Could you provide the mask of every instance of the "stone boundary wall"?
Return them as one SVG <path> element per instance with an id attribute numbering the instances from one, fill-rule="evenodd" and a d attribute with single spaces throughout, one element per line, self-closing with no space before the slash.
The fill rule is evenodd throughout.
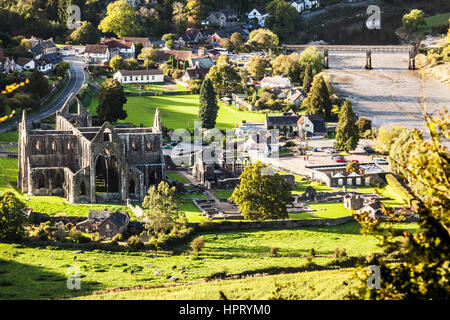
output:
<path id="1" fill-rule="evenodd" d="M 221 231 L 226 230 L 234 230 L 257 229 L 287 229 L 304 227 L 315 226 L 333 226 L 355 221 L 352 216 L 348 216 L 344 217 L 325 219 L 313 219 L 291 220 L 278 220 L 256 221 L 234 221 L 212 222 L 210 226 L 208 226 L 208 230 L 217 230 Z M 189 226 L 199 230 L 200 227 L 200 223 L 188 223 Z"/>

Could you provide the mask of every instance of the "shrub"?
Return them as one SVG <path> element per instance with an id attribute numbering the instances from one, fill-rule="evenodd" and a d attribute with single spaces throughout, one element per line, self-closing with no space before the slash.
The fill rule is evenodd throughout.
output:
<path id="1" fill-rule="evenodd" d="M 133 250 L 139 250 L 145 248 L 145 246 L 143 242 L 140 238 L 139 236 L 135 235 L 130 237 L 129 236 L 127 243 L 128 247 Z"/>
<path id="2" fill-rule="evenodd" d="M 174 70 L 172 73 L 172 77 L 175 79 L 180 79 L 183 75 L 183 71 L 181 70 Z"/>
<path id="3" fill-rule="evenodd" d="M 334 252 L 335 258 L 339 260 L 339 259 L 343 259 L 347 257 L 346 249 L 344 248 L 336 248 Z"/>
<path id="4" fill-rule="evenodd" d="M 314 248 L 311 248 L 309 253 L 311 257 L 316 257 L 316 252 Z"/>
<path id="5" fill-rule="evenodd" d="M 201 250 L 205 247 L 205 241 L 203 237 L 197 237 L 190 243 L 190 247 L 199 255 Z"/>
<path id="6" fill-rule="evenodd" d="M 279 248 L 277 247 L 272 247 L 269 252 L 271 256 L 277 256 L 278 254 L 278 252 Z"/>
<path id="7" fill-rule="evenodd" d="M 116 234 L 112 239 L 111 242 L 113 242 L 117 244 L 117 242 L 123 240 L 123 235 L 120 233 Z"/>

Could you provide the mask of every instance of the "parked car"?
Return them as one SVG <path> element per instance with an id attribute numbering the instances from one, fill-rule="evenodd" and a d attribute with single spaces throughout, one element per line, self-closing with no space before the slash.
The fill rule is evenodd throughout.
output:
<path id="1" fill-rule="evenodd" d="M 326 148 L 326 153 L 327 153 L 331 154 L 336 152 L 337 151 L 333 148 L 328 148 L 327 150 Z"/>
<path id="2" fill-rule="evenodd" d="M 368 155 L 372 154 L 376 154 L 377 153 L 373 148 L 369 146 L 365 146 L 363 149 Z"/>
<path id="3" fill-rule="evenodd" d="M 388 162 L 385 158 L 381 157 L 375 157 L 371 160 L 374 160 L 372 161 L 378 164 L 388 164 Z"/>
<path id="4" fill-rule="evenodd" d="M 313 148 L 312 151 L 315 152 L 319 152 L 319 149 L 317 148 Z"/>

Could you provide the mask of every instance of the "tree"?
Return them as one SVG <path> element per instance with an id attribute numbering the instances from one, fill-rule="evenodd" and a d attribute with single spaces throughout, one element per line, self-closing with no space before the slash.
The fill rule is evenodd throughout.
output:
<path id="1" fill-rule="evenodd" d="M 125 62 L 123 58 L 119 56 L 115 56 L 110 60 L 109 65 L 113 70 L 115 72 L 125 69 Z"/>
<path id="2" fill-rule="evenodd" d="M 99 103 L 97 107 L 97 114 L 99 118 L 105 121 L 112 123 L 118 120 L 125 119 L 127 116 L 127 112 L 123 109 L 123 105 L 127 102 L 127 98 L 125 96 L 122 85 L 115 79 L 109 78 L 102 85 L 99 95 Z"/>
<path id="3" fill-rule="evenodd" d="M 300 80 L 299 76 L 300 72 L 298 60 L 299 60 L 299 54 L 295 52 L 289 55 L 280 55 L 275 58 L 272 62 L 273 74 L 288 77 L 294 82 L 299 82 Z"/>
<path id="4" fill-rule="evenodd" d="M 221 97 L 225 96 L 228 93 L 236 90 L 240 88 L 241 82 L 240 77 L 235 68 L 228 64 L 218 64 L 213 66 L 208 73 L 207 76 L 211 81 L 214 87 L 214 91 Z"/>
<path id="5" fill-rule="evenodd" d="M 278 36 L 268 29 L 261 28 L 251 32 L 249 36 L 248 44 L 252 45 L 252 46 L 256 47 L 257 50 L 268 51 L 274 49 L 277 45 L 278 47 L 279 41 Z"/>
<path id="6" fill-rule="evenodd" d="M 298 32 L 302 20 L 301 15 L 297 11 L 290 3 L 283 0 L 273 0 L 266 6 L 266 10 L 269 15 L 266 21 L 265 25 L 275 33 L 280 39 L 280 40 L 284 41 L 294 36 Z"/>
<path id="7" fill-rule="evenodd" d="M 311 65 L 312 64 L 308 63 L 305 70 L 305 75 L 303 79 L 303 89 L 306 94 L 308 94 L 310 91 L 312 84 L 314 75 L 312 69 Z"/>
<path id="8" fill-rule="evenodd" d="M 230 51 L 232 50 L 232 44 L 230 40 L 231 39 L 226 38 L 222 38 L 219 43 L 220 47 L 224 48 Z"/>
<path id="9" fill-rule="evenodd" d="M 32 48 L 32 44 L 30 40 L 26 39 L 22 39 L 20 43 L 20 46 L 27 50 L 31 49 Z"/>
<path id="10" fill-rule="evenodd" d="M 202 5 L 200 0 L 187 0 L 186 8 L 188 19 L 188 26 L 191 27 L 199 27 L 201 22 L 202 10 Z"/>
<path id="11" fill-rule="evenodd" d="M 64 77 L 66 71 L 70 69 L 70 65 L 66 61 L 62 61 L 56 66 L 55 70 L 55 74 L 59 77 Z"/>
<path id="12" fill-rule="evenodd" d="M 371 120 L 366 117 L 362 116 L 364 117 L 360 117 L 357 121 L 356 124 L 358 127 L 359 133 L 362 134 L 367 131 L 372 129 L 372 125 Z"/>
<path id="13" fill-rule="evenodd" d="M 348 151 L 356 149 L 359 139 L 359 135 L 358 128 L 356 125 L 356 117 L 352 109 L 350 100 L 346 100 L 340 110 L 339 117 L 338 125 L 336 129 L 336 140 L 334 145 L 335 149 Z"/>
<path id="14" fill-rule="evenodd" d="M 125 60 L 124 61 L 124 66 L 126 70 L 135 70 L 139 69 L 139 64 L 137 60 L 138 59 L 133 58 L 129 58 Z"/>
<path id="15" fill-rule="evenodd" d="M 144 48 L 139 55 L 138 58 L 144 60 L 144 66 L 147 67 L 155 65 L 157 60 L 157 52 L 155 49 L 151 48 Z"/>
<path id="16" fill-rule="evenodd" d="M 25 232 L 25 226 L 27 223 L 27 217 L 25 212 L 26 208 L 25 204 L 17 198 L 13 192 L 8 191 L 0 195 L 0 239 L 11 240 L 19 240 L 24 238 Z"/>
<path id="17" fill-rule="evenodd" d="M 407 31 L 412 31 L 416 30 L 419 26 L 424 25 L 426 25 L 425 14 L 422 10 L 414 9 L 409 12 L 409 13 L 404 15 L 402 19 L 403 24 L 403 28 Z"/>
<path id="18" fill-rule="evenodd" d="M 361 169 L 360 170 L 360 165 L 359 163 L 355 161 L 350 161 L 346 166 L 346 171 L 349 175 L 350 174 L 353 172 L 360 173 Z"/>
<path id="19" fill-rule="evenodd" d="M 329 92 L 327 87 L 322 73 L 315 76 L 307 99 L 303 100 L 302 107 L 307 109 L 310 114 L 317 114 L 323 117 L 325 121 L 329 121 L 331 116 L 332 104 L 330 98 Z"/>
<path id="20" fill-rule="evenodd" d="M 215 127 L 215 125 L 219 108 L 217 102 L 217 98 L 211 80 L 207 77 L 203 82 L 200 90 L 199 105 L 199 109 L 198 120 L 203 122 L 203 126 L 208 129 L 211 129 Z"/>
<path id="21" fill-rule="evenodd" d="M 185 218 L 185 213 L 179 210 L 178 203 L 174 198 L 176 191 L 175 187 L 170 188 L 169 184 L 163 181 L 157 187 L 153 186 L 149 188 L 147 196 L 144 199 L 143 204 L 144 214 L 142 218 L 145 223 L 146 228 L 151 234 L 156 235 L 161 232 L 165 233 L 169 231 L 178 224 L 184 222 Z"/>
<path id="22" fill-rule="evenodd" d="M 49 83 L 47 77 L 44 76 L 44 74 L 35 69 L 32 73 L 29 80 L 30 80 L 29 89 L 35 99 L 39 99 L 45 96 L 46 95 L 50 92 L 50 88 Z"/>
<path id="23" fill-rule="evenodd" d="M 392 145 L 395 141 L 396 138 L 400 135 L 402 131 L 407 130 L 405 127 L 397 126 L 392 127 L 394 128 L 390 128 L 385 126 L 381 126 L 378 130 L 376 136 L 375 145 L 375 149 L 382 154 L 389 154 Z"/>
<path id="24" fill-rule="evenodd" d="M 176 35 L 173 33 L 167 33 L 169 34 L 164 34 L 161 38 L 161 40 L 167 42 L 167 41 L 172 40 L 172 41 L 176 39 Z"/>
<path id="25" fill-rule="evenodd" d="M 262 58 L 258 56 L 253 56 L 250 60 L 247 66 L 248 71 L 253 78 L 257 80 L 261 80 L 264 76 L 265 74 L 266 62 L 267 61 Z"/>
<path id="26" fill-rule="evenodd" d="M 234 202 L 245 219 L 251 220 L 288 219 L 287 205 L 292 204 L 291 187 L 279 173 L 266 174 L 261 170 L 270 171 L 268 167 L 260 162 L 256 163 L 245 167 L 240 177 L 240 183 L 235 189 L 230 199 Z"/>
<path id="27" fill-rule="evenodd" d="M 196 252 L 198 256 L 199 255 L 201 250 L 205 247 L 205 242 L 204 238 L 200 236 L 201 237 L 197 237 L 190 243 L 190 247 Z"/>
<path id="28" fill-rule="evenodd" d="M 181 2 L 174 2 L 172 6 L 172 18 L 173 24 L 174 22 L 177 27 L 177 31 L 180 35 L 181 34 L 185 32 L 187 27 L 187 16 L 184 4 Z"/>
<path id="29" fill-rule="evenodd" d="M 419 219 L 417 232 L 413 232 L 398 227 L 392 228 L 393 223 L 402 221 L 402 217 L 394 214 L 393 209 L 383 208 L 383 214 L 388 217 L 388 225 L 383 227 L 379 219 L 368 219 L 366 215 L 354 215 L 362 227 L 362 234 L 375 235 L 380 241 L 380 245 L 384 250 L 383 256 L 377 255 L 369 257 L 361 264 L 355 275 L 362 282 L 348 297 L 352 299 L 402 300 L 450 300 L 450 285 L 447 279 L 450 273 L 448 255 L 450 251 L 450 218 L 448 211 L 450 203 L 449 158 L 449 151 L 445 141 L 450 135 L 450 123 L 448 113 L 445 109 L 434 118 L 428 117 L 423 106 L 423 113 L 430 138 L 425 138 L 419 130 L 414 130 L 408 161 L 403 164 L 403 168 L 413 195 L 417 198 L 417 205 L 413 208 Z M 382 285 L 380 289 L 367 287 L 368 280 L 367 265 L 375 265 L 379 267 L 379 273 Z M 392 253 L 400 257 L 400 261 L 391 262 L 387 253 Z"/>
<path id="30" fill-rule="evenodd" d="M 99 31 L 95 28 L 93 26 L 91 23 L 92 22 L 84 21 L 80 27 L 72 32 L 70 35 L 70 39 L 74 42 L 80 44 L 88 44 L 97 43 L 100 37 Z"/>
<path id="31" fill-rule="evenodd" d="M 139 30 L 135 10 L 133 6 L 122 0 L 118 0 L 107 5 L 107 13 L 105 18 L 99 24 L 98 28 L 105 33 L 111 32 L 116 34 L 119 38 L 126 36 L 133 36 L 137 34 Z"/>
<path id="32" fill-rule="evenodd" d="M 300 76 L 303 80 L 304 76 L 304 71 L 305 71 L 308 64 L 312 65 L 311 66 L 313 75 L 316 75 L 323 71 L 323 58 L 322 54 L 318 51 L 316 47 L 311 46 L 311 47 L 306 48 L 300 55 L 299 60 L 298 62 L 301 70 L 302 70 L 302 74 Z"/>
<path id="33" fill-rule="evenodd" d="M 411 149 L 415 147 L 413 146 L 414 140 L 414 135 L 412 130 L 406 129 L 400 132 L 398 136 L 396 136 L 393 142 L 389 151 L 389 162 L 391 171 L 398 175 L 400 177 L 404 179 L 407 177 L 406 173 L 404 169 L 408 165 Z"/>
<path id="34" fill-rule="evenodd" d="M 241 33 L 237 32 L 236 32 L 231 35 L 230 40 L 231 43 L 234 51 L 240 51 L 240 47 L 242 46 L 243 42 L 243 37 Z"/>

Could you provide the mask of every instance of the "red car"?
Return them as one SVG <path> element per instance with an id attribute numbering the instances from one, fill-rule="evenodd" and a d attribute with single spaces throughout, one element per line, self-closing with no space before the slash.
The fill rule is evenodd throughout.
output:
<path id="1" fill-rule="evenodd" d="M 342 157 L 340 158 L 338 158 L 334 161 L 339 162 L 346 162 L 346 160 Z"/>

